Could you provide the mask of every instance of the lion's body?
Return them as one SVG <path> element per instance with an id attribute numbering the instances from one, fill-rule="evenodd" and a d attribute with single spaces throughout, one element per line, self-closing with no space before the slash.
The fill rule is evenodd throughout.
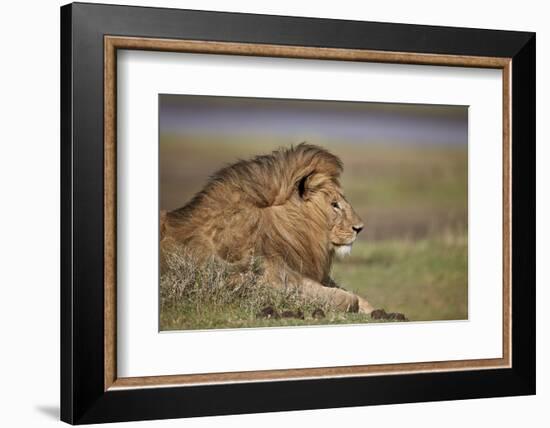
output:
<path id="1" fill-rule="evenodd" d="M 202 190 L 186 206 L 161 215 L 161 240 L 176 243 L 190 249 L 199 260 L 216 257 L 233 264 L 248 264 L 252 257 L 260 257 L 264 263 L 266 283 L 276 286 L 290 285 L 302 288 L 304 296 L 322 296 L 332 299 L 337 307 L 347 310 L 363 309 L 364 313 L 372 310 L 367 302 L 337 287 L 329 275 L 333 257 L 337 250 L 347 251 L 363 224 L 343 197 L 339 182 L 342 166 L 338 158 L 321 148 L 301 143 L 296 147 L 276 151 L 271 154 L 236 163 L 217 172 Z"/>

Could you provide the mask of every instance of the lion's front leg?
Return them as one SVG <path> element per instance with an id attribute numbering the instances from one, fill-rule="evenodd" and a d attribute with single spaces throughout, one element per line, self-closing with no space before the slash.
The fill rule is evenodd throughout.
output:
<path id="1" fill-rule="evenodd" d="M 358 300 L 358 312 L 361 313 L 369 314 L 373 312 L 375 308 L 364 298 L 360 296 L 354 294 Z M 329 277 L 323 282 L 326 287 L 336 288 L 347 292 L 353 294 L 342 287 L 338 284 L 330 277 Z"/>
<path id="2" fill-rule="evenodd" d="M 302 278 L 300 286 L 300 289 L 304 296 L 312 300 L 322 301 L 326 302 L 331 306 L 338 310 L 348 312 L 356 312 L 360 310 L 359 297 L 340 288 L 327 287 L 315 281 L 308 278 Z"/>
<path id="3" fill-rule="evenodd" d="M 337 286 L 328 286 L 305 276 L 291 269 L 283 263 L 277 263 L 272 261 L 266 263 L 265 267 L 266 283 L 278 288 L 291 287 L 295 287 L 298 291 L 308 303 L 325 303 L 337 310 L 345 312 L 357 312 L 362 310 L 369 310 L 370 306 L 365 300 Z"/>
<path id="4" fill-rule="evenodd" d="M 358 297 L 359 302 L 359 307 L 358 311 L 359 313 L 370 314 L 374 311 L 374 307 L 365 299 L 359 296 Z"/>

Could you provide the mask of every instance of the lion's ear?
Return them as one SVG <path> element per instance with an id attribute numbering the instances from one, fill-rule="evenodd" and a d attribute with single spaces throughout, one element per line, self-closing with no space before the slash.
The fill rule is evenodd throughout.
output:
<path id="1" fill-rule="evenodd" d="M 297 187 L 298 195 L 299 195 L 301 199 L 306 200 L 310 197 L 309 196 L 311 190 L 310 186 L 311 182 L 311 178 L 313 174 L 314 173 L 310 173 L 308 174 L 303 176 L 297 183 Z"/>

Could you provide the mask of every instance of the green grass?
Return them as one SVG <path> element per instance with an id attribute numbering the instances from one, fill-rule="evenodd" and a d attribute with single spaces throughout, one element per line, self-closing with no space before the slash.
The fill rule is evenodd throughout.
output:
<path id="1" fill-rule="evenodd" d="M 351 255 L 346 260 L 335 263 L 333 267 L 333 277 L 342 286 L 367 298 L 375 308 L 383 308 L 388 311 L 404 313 L 411 321 L 467 319 L 467 241 L 465 237 L 457 237 L 450 235 L 445 238 L 434 238 L 417 241 L 395 240 L 370 242 L 360 241 L 355 245 Z"/>
<path id="2" fill-rule="evenodd" d="M 324 318 L 315 318 L 308 314 L 304 314 L 304 319 L 290 318 L 267 319 L 259 317 L 247 311 L 237 307 L 228 307 L 223 310 L 210 310 L 206 307 L 207 312 L 197 313 L 191 305 L 181 303 L 176 305 L 164 308 L 161 314 L 160 325 L 162 331 L 177 330 L 246 328 L 280 327 L 326 325 L 351 324 L 379 323 L 386 321 L 372 320 L 369 315 L 359 314 L 345 314 L 334 312 L 328 313 Z"/>

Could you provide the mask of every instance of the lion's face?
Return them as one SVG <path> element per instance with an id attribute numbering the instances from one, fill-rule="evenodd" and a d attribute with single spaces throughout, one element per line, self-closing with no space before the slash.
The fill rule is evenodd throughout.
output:
<path id="1" fill-rule="evenodd" d="M 351 205 L 339 190 L 334 190 L 326 195 L 326 209 L 329 214 L 330 240 L 332 249 L 337 256 L 342 257 L 350 253 L 354 242 L 361 231 L 365 226 L 361 219 L 356 213 Z"/>

